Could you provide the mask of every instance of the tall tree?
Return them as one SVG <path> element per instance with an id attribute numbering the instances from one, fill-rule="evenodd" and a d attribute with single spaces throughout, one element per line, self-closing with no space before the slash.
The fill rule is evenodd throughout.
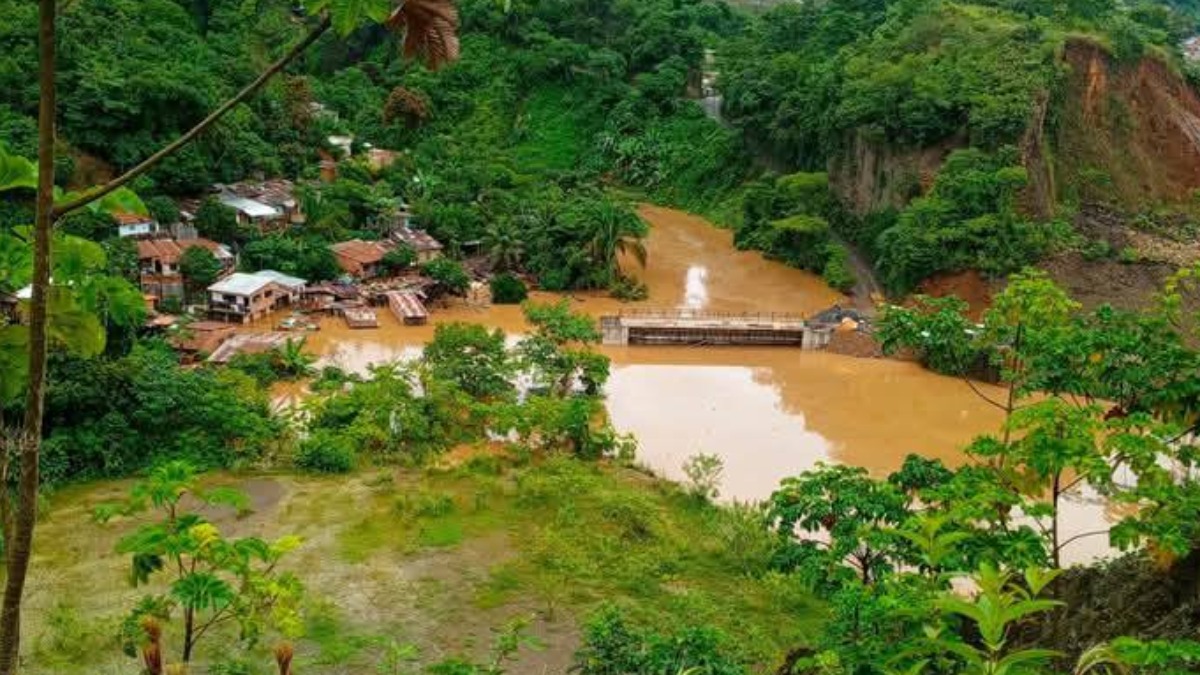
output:
<path id="1" fill-rule="evenodd" d="M 38 467 L 42 432 L 47 368 L 48 330 L 47 314 L 51 259 L 51 233 L 54 217 L 54 158 L 56 106 L 55 74 L 56 0 L 39 0 L 39 89 L 38 172 L 34 240 L 34 270 L 29 321 L 29 386 L 26 399 L 24 424 L 15 441 L 19 464 L 19 474 L 14 514 L 10 518 L 9 495 L 4 495 L 4 531 L 7 575 L 0 615 L 0 675 L 15 675 L 20 641 L 21 603 L 32 550 L 39 482 Z M 6 487 L 8 482 L 7 471 L 13 448 L 5 448 L 3 462 Z"/>
<path id="2" fill-rule="evenodd" d="M 32 550 L 38 495 L 38 466 L 42 432 L 49 328 L 47 319 L 50 296 L 51 230 L 57 218 L 117 194 L 129 183 L 184 148 L 233 109 L 254 95 L 332 27 L 345 36 L 363 24 L 374 21 L 403 34 L 403 50 L 406 56 L 424 58 L 432 67 L 458 58 L 458 12 L 450 0 L 319 0 L 308 6 L 319 18 L 308 34 L 256 78 L 190 130 L 120 176 L 80 194 L 67 195 L 56 204 L 54 189 L 54 154 L 57 106 L 55 85 L 57 8 L 56 0 L 39 0 L 39 91 L 38 170 L 34 243 L 34 269 L 29 317 L 29 381 L 24 423 L 13 444 L 20 464 L 14 506 L 3 500 L 7 575 L 0 617 L 0 675 L 15 675 L 19 651 L 22 598 Z M 6 448 L 5 459 L 10 458 L 14 448 Z"/>

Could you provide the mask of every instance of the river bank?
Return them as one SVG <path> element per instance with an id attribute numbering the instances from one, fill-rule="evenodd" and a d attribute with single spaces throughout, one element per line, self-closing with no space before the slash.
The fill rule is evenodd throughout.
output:
<path id="1" fill-rule="evenodd" d="M 723 500 L 754 501 L 767 498 L 783 479 L 825 461 L 865 467 L 879 477 L 897 469 L 909 453 L 938 458 L 953 466 L 966 461 L 961 449 L 977 436 L 998 431 L 1003 415 L 961 380 L 932 373 L 915 363 L 885 359 L 866 359 L 786 348 L 605 346 L 600 349 L 612 359 L 612 374 L 607 387 L 607 405 L 614 427 L 638 438 L 638 462 L 660 476 L 683 480 L 682 465 L 691 455 L 716 454 L 725 465 L 720 488 Z M 664 207 L 642 206 L 638 211 L 651 225 L 646 269 L 629 268 L 649 284 L 650 298 L 643 303 L 625 304 L 599 293 L 568 294 L 573 310 L 596 317 L 639 305 L 728 312 L 777 312 L 812 314 L 848 300 L 813 274 L 764 259 L 760 253 L 734 249 L 731 232 L 715 227 L 700 217 Z M 320 331 L 308 335 L 307 349 L 323 363 L 362 373 L 372 364 L 416 356 L 440 323 L 464 321 L 501 329 L 513 339 L 527 329 L 519 306 L 473 306 L 457 301 L 434 309 L 429 326 L 402 326 L 388 312 L 381 312 L 378 330 L 351 330 L 339 319 L 323 319 Z M 1102 501 L 1079 499 L 1068 503 L 1065 530 L 1072 534 L 1094 530 L 1109 518 Z M 1069 562 L 1089 561 L 1110 551 L 1103 537 L 1075 541 L 1064 554 Z M 283 390 L 280 398 L 292 401 L 300 394 L 293 388 Z M 535 292 L 534 300 L 556 300 L 560 295 Z M 999 389 L 977 384 L 988 395 L 999 395 Z"/>

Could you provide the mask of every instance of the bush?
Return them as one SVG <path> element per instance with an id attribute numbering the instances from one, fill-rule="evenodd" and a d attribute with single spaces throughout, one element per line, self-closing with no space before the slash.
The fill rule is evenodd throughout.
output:
<path id="1" fill-rule="evenodd" d="M 649 296 L 649 289 L 645 283 L 634 277 L 626 275 L 620 275 L 612 284 L 609 290 L 612 297 L 622 301 L 641 301 L 646 300 Z"/>
<path id="2" fill-rule="evenodd" d="M 395 274 L 404 271 L 413 265 L 417 259 L 417 255 L 414 249 L 406 244 L 403 244 L 385 254 L 381 260 L 381 264 L 386 271 L 391 274 Z"/>
<path id="3" fill-rule="evenodd" d="M 464 295 L 470 286 L 470 277 L 462 265 L 455 261 L 444 257 L 440 257 L 422 265 L 422 272 L 432 279 L 449 292 L 456 295 Z"/>
<path id="4" fill-rule="evenodd" d="M 490 282 L 492 301 L 497 304 L 519 304 L 527 298 L 528 292 L 524 283 L 513 274 L 506 272 L 492 278 Z"/>
<path id="5" fill-rule="evenodd" d="M 1111 244 L 1106 240 L 1101 239 L 1089 241 L 1080 248 L 1080 252 L 1084 259 L 1088 261 L 1097 261 L 1113 257 L 1115 252 Z"/>
<path id="6" fill-rule="evenodd" d="M 725 649 L 726 638 L 715 629 L 706 626 L 685 628 L 669 635 L 659 634 L 633 626 L 619 609 L 610 605 L 602 608 L 585 626 L 583 644 L 575 654 L 573 671 L 585 675 L 622 675 L 626 673 L 667 673 L 671 674 L 693 672 L 709 675 L 743 675 L 747 672 L 744 666 Z"/>
<path id="7" fill-rule="evenodd" d="M 299 445 L 294 461 L 297 467 L 308 470 L 323 473 L 346 473 L 354 468 L 356 454 L 350 440 L 331 430 L 319 429 Z"/>
<path id="8" fill-rule="evenodd" d="M 822 275 L 823 279 L 833 288 L 844 293 L 851 291 L 856 283 L 856 279 L 850 267 L 848 250 L 842 245 L 832 241 L 827 247 L 827 256 Z"/>
<path id="9" fill-rule="evenodd" d="M 892 354 L 900 350 L 912 350 L 925 365 L 936 372 L 953 375 L 962 375 L 979 360 L 980 353 L 972 337 L 975 326 L 964 314 L 968 304 L 955 296 L 939 298 L 916 296 L 914 308 L 890 306 L 885 309 L 879 321 L 877 334 L 885 354 Z"/>

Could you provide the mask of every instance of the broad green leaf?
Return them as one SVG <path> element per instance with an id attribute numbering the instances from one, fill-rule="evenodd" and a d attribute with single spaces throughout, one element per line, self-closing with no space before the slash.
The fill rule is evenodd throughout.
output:
<path id="1" fill-rule="evenodd" d="M 1047 662 L 1061 655 L 1061 653 L 1053 650 L 1043 649 L 1031 649 L 1013 652 L 1000 659 L 996 664 L 994 670 L 994 675 L 1006 675 L 1029 672 L 1027 669 L 1038 664 Z"/>
<path id="2" fill-rule="evenodd" d="M 49 290 L 49 337 L 54 344 L 78 356 L 89 357 L 99 354 L 105 347 L 105 332 L 97 316 L 81 307 L 68 287 L 52 286 Z"/>
<path id="3" fill-rule="evenodd" d="M 171 585 L 171 595 L 186 607 L 197 609 L 219 609 L 228 605 L 235 598 L 235 592 L 225 581 L 210 573 L 198 572 L 186 576 Z"/>
<path id="4" fill-rule="evenodd" d="M 120 213 L 130 213 L 144 216 L 148 214 L 148 210 L 138 195 L 128 188 L 120 188 L 98 200 L 89 204 L 87 208 L 94 212 L 102 212 L 111 214 Z"/>
<path id="5" fill-rule="evenodd" d="M 28 241 L 11 234 L 0 234 L 0 291 L 13 292 L 27 285 L 31 281 L 33 259 L 31 246 Z"/>
<path id="6" fill-rule="evenodd" d="M 319 0 L 310 4 L 309 11 L 314 14 L 327 10 L 330 14 L 333 28 L 340 34 L 344 36 L 349 34 L 362 25 L 369 21 L 381 23 L 387 19 L 393 9 L 389 0 Z"/>
<path id="7" fill-rule="evenodd" d="M 25 188 L 26 189 L 37 189 L 37 170 L 35 165 L 25 158 L 9 154 L 1 144 L 0 147 L 0 191 Z"/>
<path id="8" fill-rule="evenodd" d="M 28 327 L 23 325 L 0 326 L 0 406 L 16 402 L 26 392 L 28 377 L 28 357 L 29 335 Z"/>

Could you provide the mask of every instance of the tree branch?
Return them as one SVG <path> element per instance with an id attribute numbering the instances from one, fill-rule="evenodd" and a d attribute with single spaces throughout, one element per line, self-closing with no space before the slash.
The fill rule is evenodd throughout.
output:
<path id="1" fill-rule="evenodd" d="M 1069 544 L 1075 541 L 1083 538 L 1110 533 L 1108 529 L 1103 530 L 1089 531 L 1075 535 L 1065 540 L 1058 545 L 1056 550 L 1060 551 Z"/>
<path id="2" fill-rule="evenodd" d="M 971 388 L 974 393 L 986 402 L 1004 411 L 1009 410 L 1004 404 L 997 401 L 985 394 L 975 385 L 971 379 L 967 377 L 962 377 L 963 381 Z"/>
<path id="3" fill-rule="evenodd" d="M 321 37 L 331 27 L 331 18 L 326 14 L 306 37 L 238 93 L 224 103 L 198 124 L 174 141 L 120 176 L 102 185 L 88 190 L 77 197 L 55 206 L 53 212 L 54 217 L 58 218 L 100 199 L 126 185 L 181 149 L 213 125 L 236 106 L 255 95 L 268 81 L 281 71 Z"/>

